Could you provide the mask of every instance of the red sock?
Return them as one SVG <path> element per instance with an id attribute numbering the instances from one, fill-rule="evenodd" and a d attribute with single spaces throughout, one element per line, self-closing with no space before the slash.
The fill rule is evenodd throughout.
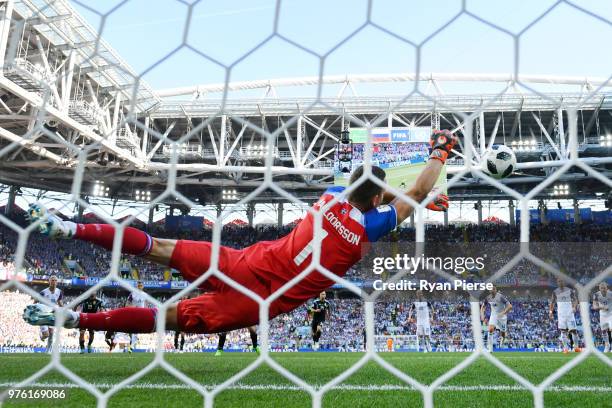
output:
<path id="1" fill-rule="evenodd" d="M 155 331 L 155 321 L 157 309 L 151 308 L 126 307 L 109 311 L 96 313 L 80 313 L 78 328 L 105 331 L 112 331 L 128 333 L 149 333 Z"/>
<path id="2" fill-rule="evenodd" d="M 77 224 L 76 232 L 74 237 L 81 240 L 88 241 L 101 246 L 112 251 L 115 229 L 112 225 L 104 224 Z M 141 256 L 147 255 L 150 251 L 152 247 L 152 240 L 151 236 L 144 232 L 132 227 L 125 227 L 123 234 L 123 241 L 121 251 L 123 253 Z"/>

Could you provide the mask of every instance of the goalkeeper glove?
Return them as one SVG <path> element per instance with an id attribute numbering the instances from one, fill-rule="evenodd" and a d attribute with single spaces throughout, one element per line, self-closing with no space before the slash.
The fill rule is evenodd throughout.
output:
<path id="1" fill-rule="evenodd" d="M 433 211 L 441 211 L 446 212 L 448 209 L 449 205 L 448 196 L 444 194 L 437 194 L 435 198 L 426 205 L 426 208 Z"/>
<path id="2" fill-rule="evenodd" d="M 447 130 L 434 130 L 430 138 L 430 149 L 431 147 L 430 159 L 434 159 L 439 160 L 444 164 L 450 153 L 456 144 L 458 140 L 456 136 Z"/>

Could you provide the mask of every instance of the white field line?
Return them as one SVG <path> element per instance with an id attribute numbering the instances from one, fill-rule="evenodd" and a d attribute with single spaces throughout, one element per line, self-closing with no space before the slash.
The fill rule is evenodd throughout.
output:
<path id="1" fill-rule="evenodd" d="M 577 357 L 577 354 L 563 355 L 559 352 L 549 352 L 545 353 L 534 353 L 538 357 L 523 355 L 515 355 L 501 354 L 493 353 L 501 360 L 530 360 L 540 362 L 546 360 L 562 360 L 569 361 L 573 358 Z M 469 356 L 470 352 L 454 353 L 443 352 L 435 353 L 388 353 L 379 353 L 383 358 L 389 356 L 398 356 L 409 355 L 409 359 L 431 359 L 435 360 L 440 359 L 461 360 Z M 309 352 L 302 356 L 297 355 L 297 353 L 271 353 L 270 354 L 275 357 L 277 356 L 290 355 L 290 361 L 311 361 L 327 353 L 321 353 Z M 126 358 L 143 355 L 151 356 L 154 353 L 142 352 L 130 355 L 125 355 L 125 353 L 114 353 L 112 354 L 100 352 L 88 354 L 86 358 L 91 359 L 101 358 L 106 359 L 115 356 L 121 356 Z M 21 359 L 38 359 L 47 354 L 39 353 L 0 353 L 0 360 L 2 357 L 17 356 Z M 80 359 L 84 357 L 75 351 L 70 353 L 61 353 L 62 359 L 67 358 Z M 200 356 L 204 357 L 212 355 L 212 352 L 202 352 L 194 353 L 188 352 L 181 355 L 187 356 Z M 224 355 L 248 355 L 254 353 L 242 352 L 231 352 Z M 347 357 L 356 356 L 363 356 L 362 352 L 357 353 L 346 353 Z M 171 356 L 176 354 L 165 352 L 165 355 Z M 340 353 L 332 353 L 337 356 Z"/>
<path id="2" fill-rule="evenodd" d="M 444 391 L 529 391 L 519 385 L 477 385 L 473 386 L 449 385 L 438 387 L 437 390 Z M 356 385 L 344 384 L 333 387 L 333 390 L 344 391 L 391 391 L 414 390 L 412 387 L 401 385 Z M 230 390 L 271 391 L 302 391 L 303 389 L 294 385 L 268 384 L 236 384 L 226 388 Z M 602 386 L 550 386 L 544 392 L 598 392 L 603 393 L 612 392 L 612 387 Z M 144 383 L 126 385 L 124 389 L 186 390 L 191 389 L 187 384 L 166 384 Z M 71 388 L 75 389 L 80 388 L 79 385 L 72 383 L 42 383 L 39 382 L 29 385 L 23 388 L 37 387 L 35 388 Z M 99 389 L 108 389 L 115 384 L 103 383 L 93 383 L 92 385 Z M 14 386 L 17 382 L 0 383 L 0 388 L 9 387 Z M 205 387 L 211 389 L 217 385 L 211 384 L 206 384 Z"/>

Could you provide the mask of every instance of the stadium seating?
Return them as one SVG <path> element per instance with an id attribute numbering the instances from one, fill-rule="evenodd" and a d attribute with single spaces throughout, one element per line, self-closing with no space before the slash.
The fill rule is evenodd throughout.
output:
<path id="1" fill-rule="evenodd" d="M 110 253 L 83 241 L 71 240 L 53 241 L 34 233 L 30 237 L 25 257 L 31 273 L 44 276 L 55 274 L 67 278 L 77 275 L 93 277 L 105 276 L 110 269 Z M 431 242 L 518 242 L 519 228 L 510 225 L 486 224 L 479 225 L 469 224 L 444 226 L 428 225 L 426 231 L 426 241 Z M 607 225 L 587 224 L 580 225 L 551 223 L 546 225 L 538 224 L 531 225 L 531 242 L 586 242 L 610 242 L 612 238 L 612 226 Z M 246 226 L 226 226 L 222 233 L 222 245 L 238 248 L 248 246 L 258 241 L 275 239 L 284 235 L 289 231 L 288 226 L 280 229 L 272 226 L 266 226 L 253 228 Z M 153 281 L 163 279 L 164 269 L 138 258 L 130 256 L 125 258 L 131 269 L 137 269 L 139 279 Z M 17 233 L 0 223 L 0 261 L 10 262 L 17 245 Z M 402 242 L 414 242 L 416 232 L 411 228 L 400 228 L 395 236 L 384 239 L 396 239 Z M 205 229 L 198 234 L 189 233 L 189 239 L 204 240 L 211 240 L 211 230 Z M 181 238 L 181 234 L 169 233 L 160 228 L 150 232 L 156 236 L 166 238 Z M 76 270 L 71 270 L 65 266 L 65 259 L 75 260 L 79 266 Z M 514 275 L 510 274 L 503 278 L 508 282 L 512 281 Z M 526 280 L 527 270 L 522 270 L 521 279 Z M 570 263 L 575 260 L 570 258 L 563 261 Z"/>
<path id="2" fill-rule="evenodd" d="M 103 276 L 109 272 L 110 254 L 83 241 L 53 241 L 33 233 L 29 239 L 26 254 L 30 273 L 46 276 L 53 273 L 69 279 L 71 273 L 81 273 L 87 276 Z M 556 342 L 554 322 L 548 321 L 548 303 L 541 299 L 513 299 L 514 308 L 509 319 L 509 339 L 506 346 L 513 348 L 533 347 L 540 344 L 553 346 Z M 335 299 L 331 321 L 323 327 L 322 349 L 359 350 L 363 348 L 363 313 L 360 299 Z M 433 302 L 439 316 L 432 328 L 435 347 L 442 348 L 470 349 L 472 341 L 468 303 L 446 302 Z M 12 292 L 1 292 L 0 297 L 0 346 L 42 346 L 37 329 L 24 323 L 20 317 L 20 312 L 31 300 L 28 295 Z M 518 226 L 484 224 L 474 225 L 427 226 L 426 235 L 427 241 L 468 242 L 490 241 L 513 242 L 518 241 Z M 271 347 L 278 350 L 291 350 L 310 346 L 311 340 L 307 320 L 307 308 L 302 306 L 290 314 L 281 316 L 271 323 Z M 609 242 L 612 237 L 612 227 L 590 224 L 579 225 L 563 224 L 550 224 L 531 226 L 532 241 L 580 242 L 585 240 Z M 269 226 L 257 228 L 230 226 L 223 229 L 222 244 L 234 247 L 246 246 L 260 240 L 274 239 L 288 232 L 288 228 L 279 229 Z M 408 305 L 400 306 L 401 311 L 394 322 L 390 321 L 391 308 L 401 305 L 402 301 L 377 303 L 375 324 L 377 334 L 412 334 L 415 328 L 396 323 L 406 320 Z M 0 225 L 0 266 L 10 269 L 18 235 L 4 225 Z M 519 264 L 497 283 L 512 286 L 519 273 L 523 282 L 536 282 L 541 272 L 530 264 Z M 140 278 L 146 280 L 161 280 L 164 276 L 161 268 L 133 256 L 124 260 L 138 272 Z M 216 336 L 191 335 L 187 337 L 186 350 L 203 350 L 216 348 Z M 239 330 L 228 337 L 227 349 L 245 350 L 250 343 L 248 332 Z M 78 337 L 75 331 L 68 331 L 62 342 L 67 350 L 78 350 Z M 402 228 L 391 239 L 407 242 L 413 241 L 415 232 L 409 228 Z M 108 307 L 118 307 L 124 304 L 125 298 L 105 294 L 104 300 Z M 140 335 L 139 347 L 146 349 L 154 345 L 154 335 Z M 175 234 L 166 233 L 162 228 L 151 232 L 157 236 L 180 238 Z M 106 348 L 102 334 L 95 339 L 94 346 L 101 350 Z M 80 267 L 73 271 L 66 267 L 65 259 L 75 260 Z M 204 230 L 194 239 L 207 240 L 211 238 L 211 230 Z M 574 271 L 574 258 L 567 258 L 561 266 Z M 165 342 L 170 349 L 173 335 L 169 333 Z M 598 327 L 593 313 L 593 327 Z M 334 333 L 344 333 L 341 338 Z"/>
<path id="3" fill-rule="evenodd" d="M 518 299 L 511 298 L 514 307 L 509 316 L 508 337 L 505 346 L 512 349 L 535 348 L 539 346 L 556 347 L 558 339 L 556 322 L 548 320 L 548 301 L 524 298 Z M 357 299 L 332 299 L 331 319 L 324 325 L 321 340 L 321 350 L 361 351 L 364 345 L 363 335 L 364 321 L 362 301 Z M 435 349 L 465 351 L 471 350 L 473 343 L 468 302 L 436 301 L 431 303 L 436 311 L 436 318 L 431 330 Z M 0 347 L 44 347 L 44 343 L 39 339 L 39 328 L 26 324 L 21 318 L 21 310 L 33 300 L 26 294 L 12 291 L 0 292 Z M 307 317 L 307 307 L 303 306 L 288 314 L 279 316 L 270 323 L 270 345 L 273 350 L 286 351 L 309 348 L 312 344 Z M 408 312 L 408 303 L 378 302 L 375 309 L 375 327 L 377 335 L 404 335 L 415 334 L 414 324 L 404 325 Z M 217 347 L 217 335 L 186 335 L 186 351 L 210 351 Z M 226 343 L 226 349 L 238 351 L 247 350 L 251 343 L 248 331 L 240 330 L 229 334 Z M 64 330 L 62 345 L 66 351 L 78 351 L 78 330 Z M 154 349 L 155 334 L 139 334 L 138 339 L 138 349 Z M 103 300 L 109 308 L 121 307 L 125 302 L 126 298 L 105 296 Z M 93 346 L 101 352 L 108 349 L 100 332 L 96 337 Z M 164 342 L 166 348 L 172 348 L 173 332 L 167 332 Z M 591 313 L 592 327 L 597 327 L 597 313 Z M 391 310 L 399 305 L 399 312 L 393 322 Z"/>

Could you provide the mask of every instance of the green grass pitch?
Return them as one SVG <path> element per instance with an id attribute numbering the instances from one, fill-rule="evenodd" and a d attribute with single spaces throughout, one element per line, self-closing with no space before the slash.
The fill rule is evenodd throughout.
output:
<path id="1" fill-rule="evenodd" d="M 418 164 L 413 164 L 384 169 L 387 175 L 386 179 L 388 184 L 394 187 L 399 187 L 403 181 L 407 186 L 411 186 L 425 167 L 426 163 L 420 163 Z M 437 180 L 435 185 L 440 185 L 446 181 L 446 172 L 444 167 L 443 170 Z"/>
<path id="2" fill-rule="evenodd" d="M 434 393 L 434 405 L 442 407 L 533 407 L 533 395 L 481 357 Z M 369 360 L 359 371 L 325 394 L 322 402 L 325 407 L 418 407 L 423 405 L 422 395 L 375 363 Z M 214 402 L 217 407 L 309 407 L 312 403 L 310 395 L 277 373 L 263 361 L 256 369 L 216 396 Z M 612 400 L 612 369 L 595 357 L 591 356 L 554 383 L 545 394 L 545 405 L 552 407 L 609 407 Z M 112 396 L 109 401 L 109 407 L 203 407 L 203 397 L 160 367 L 156 367 L 143 377 Z M 142 353 L 128 354 L 95 354 L 62 354 L 61 361 L 68 369 L 104 391 L 153 362 L 153 354 Z M 166 361 L 197 382 L 210 389 L 256 361 L 257 357 L 254 353 L 226 353 L 220 357 L 214 357 L 212 353 L 165 354 Z M 272 353 L 272 359 L 315 387 L 325 384 L 353 365 L 362 357 L 363 353 Z M 423 383 L 430 383 L 467 357 L 468 353 L 380 353 L 381 357 L 399 369 Z M 27 389 L 48 389 L 52 387 L 63 387 L 66 392 L 65 400 L 4 400 L 4 407 L 95 407 L 96 400 L 91 394 L 79 388 L 57 371 L 52 371 L 36 381 L 36 386 Z M 495 353 L 496 357 L 530 381 L 538 383 L 576 356 L 557 353 Z M 41 354 L 0 354 L 0 388 L 4 390 L 11 385 L 28 377 L 49 363 L 50 356 Z"/>

